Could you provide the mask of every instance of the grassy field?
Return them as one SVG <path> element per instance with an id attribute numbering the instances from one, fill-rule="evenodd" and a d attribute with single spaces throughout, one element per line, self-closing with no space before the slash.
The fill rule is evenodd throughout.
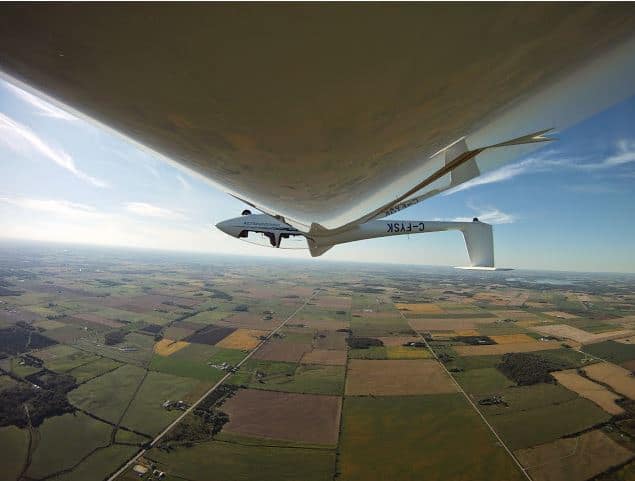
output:
<path id="1" fill-rule="evenodd" d="M 39 428 L 40 440 L 32 458 L 32 463 L 26 475 L 35 478 L 40 478 L 71 467 L 92 450 L 99 446 L 105 446 L 109 444 L 112 427 L 102 422 L 97 421 L 83 413 L 79 412 L 74 414 L 68 414 L 47 419 Z"/>
<path id="2" fill-rule="evenodd" d="M 14 426 L 0 428 L 0 450 L 2 453 L 2 478 L 8 481 L 12 481 L 16 479 L 20 473 L 26 459 L 28 446 L 28 434 L 26 430 L 19 429 Z"/>
<path id="3" fill-rule="evenodd" d="M 262 361 L 250 359 L 241 368 L 239 372 L 229 378 L 228 383 L 236 385 L 242 385 L 250 388 L 302 393 L 321 394 L 342 394 L 344 387 L 345 370 L 344 366 L 299 364 L 273 361 Z"/>
<path id="4" fill-rule="evenodd" d="M 426 480 L 468 479 L 477 481 L 494 479 L 523 480 L 521 473 L 508 456 L 497 444 L 482 422 L 461 396 L 456 394 L 388 397 L 361 397 L 345 398 L 338 470 L 343 481 L 406 480 L 420 480 L 424 472 Z"/>
<path id="5" fill-rule="evenodd" d="M 36 356 L 43 360 L 46 368 L 53 371 L 62 372 L 68 371 L 76 367 L 98 359 L 94 354 L 78 350 L 70 346 L 59 344 L 38 352 Z"/>
<path id="6" fill-rule="evenodd" d="M 511 412 L 488 416 L 488 419 L 510 448 L 515 450 L 549 442 L 568 434 L 576 433 L 599 423 L 608 421 L 611 416 L 587 399 L 577 397 L 569 401 Z"/>
<path id="7" fill-rule="evenodd" d="M 71 472 L 55 478 L 55 481 L 85 481 L 91 479 L 106 479 L 108 475 L 114 473 L 118 468 L 122 464 L 134 454 L 139 448 L 119 445 L 113 445 L 107 448 L 95 452 Z"/>
<path id="8" fill-rule="evenodd" d="M 375 337 L 395 335 L 409 335 L 413 333 L 412 329 L 406 320 L 399 315 L 390 313 L 385 315 L 381 313 L 377 313 L 377 315 L 365 315 L 361 312 L 360 317 L 352 316 L 350 322 L 350 327 L 356 337 Z"/>
<path id="9" fill-rule="evenodd" d="M 332 481 L 335 463 L 335 452 L 330 450 L 263 446 L 238 444 L 233 442 L 211 441 L 188 448 L 178 448 L 168 453 L 153 449 L 146 457 L 156 463 L 160 469 L 166 471 L 168 480 L 184 479 L 214 481 L 240 480 L 277 481 Z M 124 479 L 135 479 L 133 476 Z"/>
<path id="10" fill-rule="evenodd" d="M 452 374 L 465 391 L 471 394 L 483 394 L 500 392 L 507 388 L 515 385 L 515 383 L 502 374 L 498 369 L 489 367 L 488 368 L 472 369 L 462 372 Z"/>
<path id="11" fill-rule="evenodd" d="M 82 383 L 88 380 L 96 377 L 122 366 L 123 364 L 108 358 L 96 358 L 96 360 L 92 362 L 78 366 L 66 372 L 74 377 L 78 383 Z"/>
<path id="12" fill-rule="evenodd" d="M 72 404 L 112 422 L 117 421 L 130 400 L 144 374 L 144 370 L 133 365 L 125 365 L 112 372 L 99 377 L 80 386 L 67 395 Z"/>
<path id="13" fill-rule="evenodd" d="M 608 361 L 618 364 L 635 359 L 635 344 L 624 344 L 613 341 L 607 341 L 588 345 L 583 347 L 583 351 Z"/>
<path id="14" fill-rule="evenodd" d="M 156 434 L 182 412 L 175 410 L 168 411 L 162 407 L 163 402 L 170 400 L 174 401 L 183 400 L 191 390 L 199 384 L 196 380 L 189 378 L 184 378 L 156 372 L 149 372 L 137 395 L 131 404 L 123 419 L 122 424 L 145 434 Z"/>

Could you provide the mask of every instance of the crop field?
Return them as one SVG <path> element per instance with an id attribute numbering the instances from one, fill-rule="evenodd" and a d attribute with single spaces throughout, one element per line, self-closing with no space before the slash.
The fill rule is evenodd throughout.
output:
<path id="1" fill-rule="evenodd" d="M 583 346 L 583 351 L 604 360 L 618 364 L 619 364 L 629 361 L 635 360 L 635 345 L 631 344 L 624 344 L 610 340 Z"/>
<path id="2" fill-rule="evenodd" d="M 312 444 L 336 445 L 338 437 L 341 402 L 341 397 L 277 392 L 248 389 L 240 390 L 222 406 L 223 411 L 229 414 L 230 420 L 223 430 L 228 432 L 248 436 L 277 439 Z"/>
<path id="3" fill-rule="evenodd" d="M 318 330 L 314 338 L 314 348 L 322 350 L 337 350 L 346 351 L 346 344 L 347 332 L 340 332 L 333 330 Z"/>
<path id="4" fill-rule="evenodd" d="M 619 415 L 624 413 L 624 409 L 614 402 L 622 397 L 608 390 L 603 386 L 592 381 L 578 374 L 577 369 L 572 370 L 558 371 L 551 373 L 561 385 L 577 393 L 581 396 L 590 400 L 603 409 L 608 413 L 612 415 Z"/>
<path id="5" fill-rule="evenodd" d="M 219 380 L 229 374 L 224 384 L 176 426 L 169 439 L 147 450 L 139 463 L 155 462 L 167 481 L 261 481 L 454 480 L 522 480 L 522 475 L 458 388 L 459 384 L 504 441 L 526 464 L 536 481 L 631 479 L 634 468 L 626 464 L 635 451 L 633 400 L 624 399 L 635 381 L 627 370 L 602 362 L 593 356 L 635 368 L 635 303 L 635 281 L 625 277 L 589 277 L 580 273 L 573 284 L 541 284 L 541 276 L 560 276 L 519 271 L 512 277 L 438 269 L 380 266 L 313 267 L 299 260 L 279 266 L 276 261 L 256 262 L 251 259 L 158 256 L 115 251 L 96 257 L 76 247 L 66 251 L 0 251 L 0 367 L 11 375 L 0 376 L 2 398 L 0 437 L 2 480 L 15 481 L 24 467 L 26 478 L 75 481 L 106 479 L 183 411 L 177 406 L 163 408 L 165 400 L 195 403 Z M 534 352 L 535 356 L 516 372 L 506 371 L 519 382 L 545 381 L 519 387 L 498 369 L 505 352 Z M 264 339 L 313 293 L 317 294 L 266 343 Z M 404 345 L 423 342 L 423 335 L 439 357 L 438 361 L 427 348 Z M 489 337 L 495 345 L 472 345 L 476 337 Z M 26 403 L 35 427 L 24 429 Z M 554 380 L 540 374 L 555 362 Z M 45 396 L 35 396 L 30 383 L 37 383 Z M 119 480 L 140 479 L 129 470 Z M 252 356 L 236 372 L 232 369 L 248 355 Z M 31 451 L 27 457 L 28 433 L 33 432 Z M 50 374 L 24 378 L 47 368 Z M 549 335 L 563 340 L 542 341 Z"/>
<path id="6" fill-rule="evenodd" d="M 80 365 L 66 372 L 74 377 L 78 383 L 82 383 L 99 376 L 105 373 L 116 369 L 122 366 L 122 363 L 108 358 L 99 358 L 89 363 Z"/>
<path id="7" fill-rule="evenodd" d="M 256 353 L 253 359 L 289 362 L 299 362 L 302 357 L 312 349 L 312 342 L 310 336 L 309 339 L 296 341 L 284 339 L 269 339 Z"/>
<path id="8" fill-rule="evenodd" d="M 614 364 L 606 363 L 598 363 L 585 367 L 583 370 L 591 379 L 599 381 L 609 385 L 613 390 L 635 401 L 635 379 L 630 371 Z"/>
<path id="9" fill-rule="evenodd" d="M 438 481 L 454 479 L 467 479 L 476 481 L 498 479 L 512 481 L 524 479 L 511 460 L 497 444 L 494 438 L 459 394 L 439 394 L 423 396 L 371 397 L 347 397 L 344 402 L 338 468 L 340 479 L 347 481 L 420 480 L 423 472 L 426 480 Z M 457 445 L 461 454 L 457 456 Z"/>
<path id="10" fill-rule="evenodd" d="M 256 347 L 261 341 L 259 338 L 268 334 L 268 331 L 249 329 L 241 329 L 236 330 L 216 344 L 219 347 L 230 349 L 250 350 Z"/>
<path id="11" fill-rule="evenodd" d="M 560 481 L 589 479 L 615 466 L 630 460 L 634 453 L 615 442 L 600 430 L 594 430 L 576 437 L 562 439 L 527 449 L 519 450 L 515 453 L 519 460 L 528 471 L 534 481 Z"/>
<path id="12" fill-rule="evenodd" d="M 595 343 L 628 336 L 633 334 L 633 330 L 619 330 L 607 332 L 601 334 L 588 332 L 566 324 L 555 324 L 557 325 L 537 326 L 531 328 L 542 334 L 550 335 L 570 339 L 584 344 Z"/>
<path id="13" fill-rule="evenodd" d="M 198 384 L 197 380 L 155 372 L 149 372 L 129 407 L 122 421 L 123 425 L 143 433 L 152 435 L 156 434 L 180 414 L 177 410 L 167 410 L 162 407 L 163 402 L 170 400 L 174 401 L 183 400 Z"/>
<path id="14" fill-rule="evenodd" d="M 447 393 L 456 392 L 456 387 L 437 361 L 423 359 L 419 360 L 394 360 L 388 361 L 376 360 L 351 360 L 349 363 L 346 384 L 346 395 L 373 395 L 386 396 Z"/>
<path id="15" fill-rule="evenodd" d="M 35 478 L 41 478 L 71 467 L 95 448 L 108 445 L 110 437 L 112 426 L 96 420 L 80 412 L 47 419 L 39 429 L 39 441 L 37 447 L 32 455 L 32 461 L 26 475 Z"/>
<path id="16" fill-rule="evenodd" d="M 143 369 L 130 365 L 124 365 L 114 371 L 103 375 L 80 386 L 67 394 L 72 404 L 111 422 L 117 422 L 135 392 L 145 373 Z"/>
<path id="17" fill-rule="evenodd" d="M 213 481 L 242 480 L 275 481 L 332 481 L 335 462 L 335 454 L 332 450 L 316 449 L 309 449 L 242 444 L 234 442 L 212 441 L 198 444 L 190 448 L 178 448 L 168 453 L 158 450 L 153 450 L 146 457 L 174 478 L 168 477 L 168 481 L 180 479 Z M 138 479 L 135 475 L 130 474 L 125 481 Z"/>
<path id="18" fill-rule="evenodd" d="M 2 474 L 5 479 L 10 480 L 16 480 L 23 467 L 28 450 L 28 444 L 27 431 L 14 426 L 0 427 L 0 448 L 2 451 Z"/>
<path id="19" fill-rule="evenodd" d="M 537 342 L 537 340 L 526 334 L 504 334 L 502 335 L 490 335 L 489 337 L 497 344 L 515 344 L 527 342 Z"/>
<path id="20" fill-rule="evenodd" d="M 435 304 L 425 303 L 396 303 L 395 306 L 398 310 L 402 311 L 407 317 L 411 314 L 439 314 L 444 312 L 442 308 Z"/>
<path id="21" fill-rule="evenodd" d="M 346 351 L 342 350 L 331 350 L 315 349 L 309 352 L 308 352 L 302 356 L 301 361 L 304 364 L 313 364 L 336 365 L 345 365 L 347 356 Z"/>
<path id="22" fill-rule="evenodd" d="M 488 416 L 488 419 L 512 450 L 521 449 L 553 441 L 563 436 L 578 432 L 600 423 L 608 421 L 611 416 L 586 398 L 576 398 L 565 402 L 510 412 L 503 411 L 499 414 Z"/>
<path id="23" fill-rule="evenodd" d="M 418 332 L 423 332 L 439 330 L 444 331 L 450 331 L 474 329 L 478 329 L 480 325 L 491 323 L 496 319 L 490 318 L 455 318 L 432 318 L 426 319 L 422 318 L 414 319 L 409 319 L 408 322 L 412 329 Z"/>
<path id="24" fill-rule="evenodd" d="M 188 342 L 171 340 L 173 339 L 164 338 L 155 344 L 154 348 L 154 352 L 160 356 L 166 357 L 171 355 L 186 347 L 191 343 Z"/>
<path id="25" fill-rule="evenodd" d="M 464 390 L 471 394 L 487 394 L 498 393 L 516 384 L 503 375 L 498 369 L 490 367 L 473 369 L 457 373 L 454 376 Z"/>
<path id="26" fill-rule="evenodd" d="M 453 349 L 461 356 L 471 356 L 498 355 L 514 352 L 533 352 L 545 350 L 551 350 L 559 348 L 562 345 L 557 341 L 540 341 L 538 342 L 523 342 L 502 344 L 454 346 Z"/>

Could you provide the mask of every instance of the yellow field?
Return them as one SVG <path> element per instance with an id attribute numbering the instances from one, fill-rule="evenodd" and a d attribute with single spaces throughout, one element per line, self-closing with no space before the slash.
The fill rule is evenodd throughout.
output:
<path id="1" fill-rule="evenodd" d="M 419 348 L 404 346 L 387 346 L 387 358 L 392 360 L 393 359 L 423 359 L 430 358 L 433 356 L 428 349 L 424 348 Z"/>
<path id="2" fill-rule="evenodd" d="M 584 367 L 585 373 L 591 378 L 608 385 L 616 392 L 635 400 L 635 380 L 630 371 L 619 366 L 607 362 L 604 362 Z"/>
<path id="3" fill-rule="evenodd" d="M 608 391 L 605 387 L 590 380 L 578 374 L 577 369 L 571 369 L 569 370 L 552 372 L 552 374 L 562 386 L 577 393 L 581 396 L 590 400 L 610 414 L 617 415 L 624 413 L 624 410 L 614 402 L 621 397 L 612 392 Z"/>
<path id="4" fill-rule="evenodd" d="M 536 340 L 526 334 L 509 334 L 507 335 L 496 335 L 488 336 L 497 344 L 523 343 L 528 342 L 536 342 Z"/>
<path id="5" fill-rule="evenodd" d="M 560 311 L 547 311 L 549 312 L 544 312 L 544 314 L 551 316 L 560 318 L 565 319 L 570 319 L 577 318 L 578 316 L 568 313 Z"/>
<path id="6" fill-rule="evenodd" d="M 420 303 L 407 303 L 409 304 L 401 303 L 396 304 L 397 309 L 402 310 L 416 314 L 437 314 L 445 312 L 436 304 Z"/>
<path id="7" fill-rule="evenodd" d="M 466 329 L 462 330 L 456 330 L 455 332 L 457 336 L 479 336 L 480 334 L 477 330 L 473 329 Z"/>
<path id="8" fill-rule="evenodd" d="M 251 329 L 238 329 L 215 345 L 224 348 L 247 350 L 250 350 L 256 347 L 260 342 L 259 336 L 268 335 L 267 331 Z"/>
<path id="9" fill-rule="evenodd" d="M 191 343 L 183 341 L 175 341 L 171 339 L 165 338 L 155 344 L 154 348 L 154 352 L 159 355 L 166 357 L 186 347 Z"/>

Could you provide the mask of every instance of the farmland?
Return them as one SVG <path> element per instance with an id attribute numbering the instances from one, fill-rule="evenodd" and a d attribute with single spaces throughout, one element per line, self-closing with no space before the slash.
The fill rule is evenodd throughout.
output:
<path id="1" fill-rule="evenodd" d="M 90 251 L 16 248 L 0 251 L 0 282 L 13 294 L 0 296 L 0 370 L 0 441 L 4 479 L 17 480 L 21 472 L 29 479 L 102 480 L 125 466 L 118 479 L 141 479 L 131 470 L 138 464 L 165 472 L 164 480 L 325 480 L 422 479 L 524 479 L 521 471 L 505 448 L 511 449 L 535 480 L 629 479 L 635 447 L 633 380 L 629 369 L 635 360 L 631 333 L 635 330 L 635 280 L 580 277 L 572 284 L 540 284 L 545 277 L 526 272 L 506 274 L 356 265 L 354 269 L 334 264 L 327 267 L 293 261 L 283 265 L 270 261 L 112 252 L 107 256 Z M 137 460 L 125 464 L 187 409 L 187 414 Z M 222 383 L 202 399 L 220 379 Z"/>

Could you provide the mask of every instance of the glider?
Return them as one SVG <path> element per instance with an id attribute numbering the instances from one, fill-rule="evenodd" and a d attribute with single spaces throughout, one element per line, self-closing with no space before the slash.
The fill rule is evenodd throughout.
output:
<path id="1" fill-rule="evenodd" d="M 386 217 L 459 184 L 541 146 L 549 129 L 563 129 L 635 93 L 635 14 L 633 4 L 557 3 L 272 3 L 150 4 L 20 3 L 0 5 L 0 70 L 7 80 L 38 95 L 43 95 L 59 107 L 102 124 L 202 177 L 261 211 L 284 227 L 272 231 L 274 244 L 297 231 L 307 240 L 313 256 L 349 239 L 389 234 Z M 471 245 L 472 232 L 486 232 L 478 223 L 436 225 L 424 221 L 425 230 L 447 228 L 462 230 Z M 477 255 L 470 262 L 476 267 L 493 267 L 493 257 Z"/>

